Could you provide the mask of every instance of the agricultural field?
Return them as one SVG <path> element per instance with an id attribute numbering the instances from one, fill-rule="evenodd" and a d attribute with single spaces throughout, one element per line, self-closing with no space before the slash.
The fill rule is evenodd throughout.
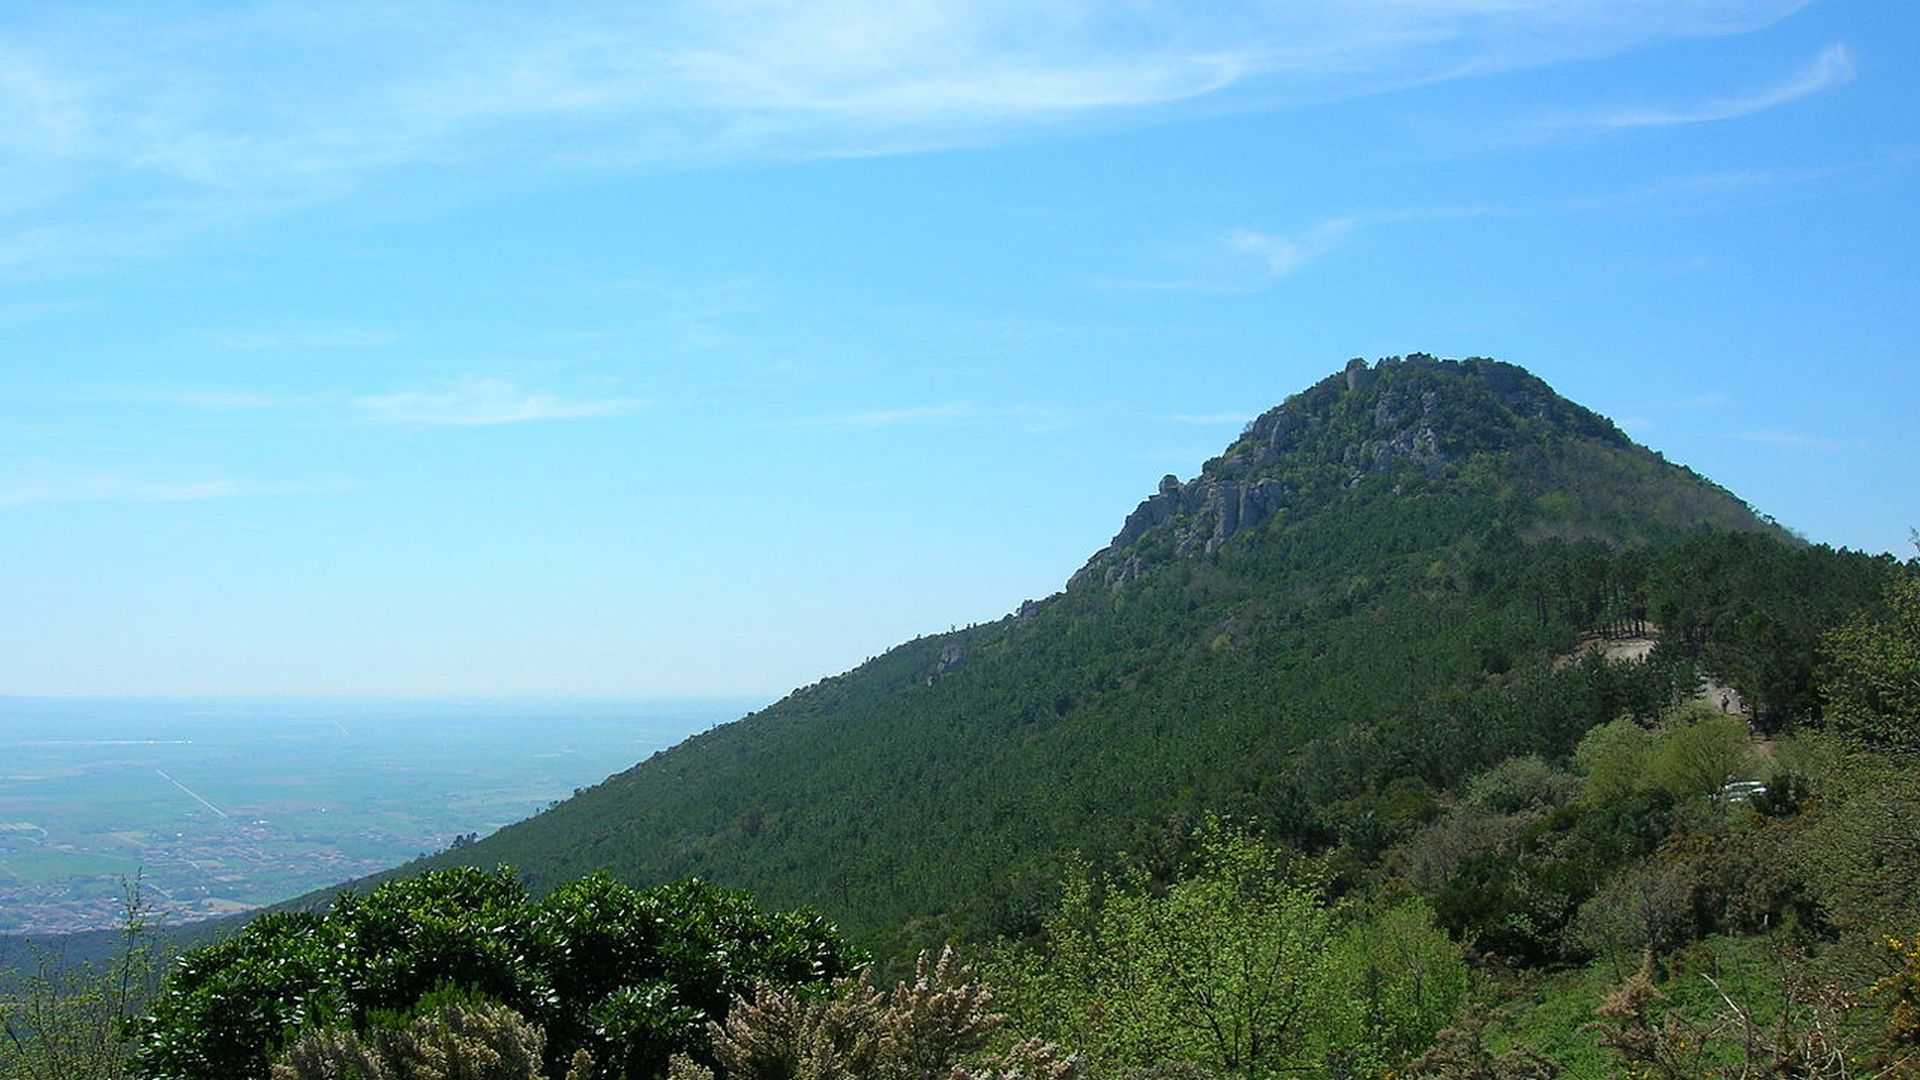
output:
<path id="1" fill-rule="evenodd" d="M 615 702 L 111 701 L 0 699 L 0 933 L 46 933 L 112 926 L 131 882 L 171 922 L 213 916 L 268 904 L 454 845 L 527 816 L 700 730 L 737 717 L 762 702 L 749 699 L 684 699 Z"/>

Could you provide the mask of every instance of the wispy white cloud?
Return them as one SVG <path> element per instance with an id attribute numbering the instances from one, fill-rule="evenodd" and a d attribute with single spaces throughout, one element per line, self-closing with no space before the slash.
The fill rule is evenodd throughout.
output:
<path id="1" fill-rule="evenodd" d="M 1078 422 L 1078 415 L 1068 410 L 1034 405 L 982 407 L 966 400 L 814 418 L 800 422 L 799 426 L 832 429 L 856 430 L 930 424 L 954 424 L 970 426 L 1008 427 L 1031 432 L 1059 430 Z"/>
<path id="2" fill-rule="evenodd" d="M 1355 218 L 1343 217 L 1321 222 L 1302 233 L 1292 236 L 1284 236 L 1252 230 L 1238 230 L 1228 238 L 1228 245 L 1234 251 L 1252 258 L 1262 267 L 1267 278 L 1272 279 L 1290 274 L 1312 259 L 1323 253 L 1352 231 L 1356 223 Z"/>
<path id="3" fill-rule="evenodd" d="M 216 347 L 238 351 L 315 350 L 321 351 L 377 349 L 393 345 L 400 337 L 395 331 L 372 327 L 323 327 L 316 328 L 219 331 L 211 336 Z"/>
<path id="4" fill-rule="evenodd" d="M 1640 213 L 1712 213 L 1737 205 L 1748 206 L 1794 198 L 1811 189 L 1827 190 L 1835 180 L 1853 176 L 1869 182 L 1889 165 L 1886 159 L 1874 158 L 1793 169 L 1755 169 L 1690 172 L 1663 176 L 1635 185 L 1528 201 L 1471 203 L 1367 210 L 1346 216 L 1354 233 L 1381 226 L 1476 219 L 1527 219 L 1575 214 L 1605 214 L 1625 210 Z M 1710 262 L 1695 258 L 1661 267 L 1666 274 L 1696 274 L 1711 267 Z"/>
<path id="5" fill-rule="evenodd" d="M 830 428 L 855 429 L 881 428 L 930 422 L 972 418 L 978 416 L 978 410 L 969 402 L 951 402 L 938 404 L 878 410 L 833 416 L 815 418 L 802 422 L 802 426 Z"/>
<path id="6" fill-rule="evenodd" d="M 1179 252 L 1174 261 L 1181 264 L 1173 275 L 1164 277 L 1102 278 L 1095 283 L 1102 287 L 1130 291 L 1236 294 L 1256 292 L 1293 273 L 1339 245 L 1360 226 L 1371 220 L 1354 215 L 1327 219 L 1290 235 L 1249 228 L 1232 229 L 1201 245 Z"/>
<path id="7" fill-rule="evenodd" d="M 165 248 L 187 229 L 252 219 L 351 194 L 397 168 L 487 165 L 512 169 L 697 166 L 718 161 L 888 153 L 981 144 L 1044 128 L 1153 120 L 1195 102 L 1259 109 L 1358 96 L 1420 83 L 1596 56 L 1676 38 L 1742 33 L 1777 22 L 1805 0 L 1354 0 L 1339 4 L 1192 5 L 996 0 L 669 0 L 639 5 L 597 2 L 551 7 L 315 0 L 113 10 L 81 4 L 15 8 L 0 16 L 0 165 L 9 177 L 0 199 L 0 265 L 28 268 Z M 1749 109 L 1842 75 L 1842 52 L 1798 85 L 1719 106 Z"/>
<path id="8" fill-rule="evenodd" d="M 334 493 L 345 489 L 340 482 L 305 482 L 281 483 L 223 477 L 157 479 L 104 473 L 58 470 L 39 476 L 0 481 L 0 510 L 40 505 L 71 503 L 103 503 L 166 504 L 237 498 L 278 497 Z"/>
<path id="9" fill-rule="evenodd" d="M 1104 277 L 1093 282 L 1097 287 L 1142 291 L 1244 294 L 1259 292 L 1371 230 L 1397 226 L 1475 219 L 1527 219 L 1575 214 L 1602 214 L 1628 209 L 1643 213 L 1696 213 L 1722 211 L 1734 204 L 1775 201 L 1852 174 L 1869 177 L 1889 164 L 1902 168 L 1906 163 L 1889 157 L 1798 169 L 1764 169 L 1689 173 L 1663 177 L 1637 186 L 1528 202 L 1456 204 L 1362 210 L 1326 219 L 1292 234 L 1245 228 L 1224 231 L 1204 244 L 1187 246 L 1170 258 L 1177 271 L 1165 277 Z M 1682 403 L 1652 403 L 1646 408 L 1703 407 L 1724 403 L 1726 395 L 1715 392 Z M 1661 268 L 1670 275 L 1705 272 L 1712 264 L 1699 258 Z"/>
<path id="10" fill-rule="evenodd" d="M 1617 403 L 1620 412 L 1614 417 L 1616 424 L 1624 430 L 1631 432 L 1643 432 L 1659 427 L 1659 422 L 1653 414 L 1705 412 L 1718 409 L 1732 400 L 1724 390 L 1712 389 L 1675 397 L 1650 400 L 1645 399 Z"/>
<path id="11" fill-rule="evenodd" d="M 138 392 L 120 395 L 121 400 L 138 404 L 170 405 L 183 408 L 213 411 L 239 411 L 288 408 L 325 402 L 323 398 L 270 394 L 236 390 L 166 390 L 148 393 Z"/>
<path id="12" fill-rule="evenodd" d="M 0 304 L 0 327 L 27 325 L 50 318 L 85 310 L 87 304 L 74 300 L 26 301 Z"/>
<path id="13" fill-rule="evenodd" d="M 1139 451 L 1127 455 L 1128 460 L 1159 465 L 1171 471 L 1189 471 L 1195 468 L 1196 464 L 1207 460 L 1221 451 L 1218 445 L 1207 446 L 1195 445 L 1183 448 L 1165 448 Z"/>
<path id="14" fill-rule="evenodd" d="M 647 405 L 640 399 L 569 397 L 543 391 L 529 391 L 509 381 L 468 375 L 438 388 L 358 397 L 352 401 L 363 417 L 377 423 L 424 427 L 468 427 L 605 417 L 629 413 Z"/>
<path id="15" fill-rule="evenodd" d="M 1546 119 L 1539 125 L 1546 130 L 1608 130 L 1685 125 L 1730 120 L 1765 112 L 1842 85 L 1854 77 L 1855 65 L 1850 51 L 1845 44 L 1837 43 L 1825 48 L 1801 69 L 1773 84 L 1747 93 L 1687 103 L 1663 105 L 1632 105 Z"/>
<path id="16" fill-rule="evenodd" d="M 1175 254 L 1173 272 L 1163 277 L 1103 277 L 1093 282 L 1097 286 L 1132 292 L 1198 292 L 1228 296 L 1257 292 L 1328 252 L 1358 225 L 1356 217 L 1335 217 L 1294 234 L 1266 233 L 1257 229 L 1233 229 Z"/>
<path id="17" fill-rule="evenodd" d="M 1208 426 L 1243 426 L 1252 416 L 1243 412 L 1220 412 L 1199 414 L 1177 413 L 1167 417 L 1171 421 L 1179 424 Z"/>
<path id="18" fill-rule="evenodd" d="M 1827 451 L 1837 450 L 1846 445 L 1842 440 L 1785 429 L 1760 429 L 1733 433 L 1729 436 L 1736 440 L 1782 448 Z"/>
<path id="19" fill-rule="evenodd" d="M 1728 403 L 1732 398 L 1724 391 L 1715 389 L 1676 398 L 1665 399 L 1649 403 L 1646 407 L 1651 409 L 1676 411 L 1715 409 Z"/>
<path id="20" fill-rule="evenodd" d="M 1889 167 L 1905 169 L 1909 163 L 1895 155 L 1798 169 L 1760 169 L 1685 173 L 1661 177 L 1636 186 L 1531 201 L 1471 203 L 1368 209 L 1331 217 L 1291 234 L 1244 227 L 1222 231 L 1202 242 L 1178 248 L 1166 258 L 1173 271 L 1164 276 L 1105 276 L 1090 281 L 1095 287 L 1128 291 L 1205 293 L 1229 295 L 1258 293 L 1371 230 L 1396 226 L 1476 219 L 1528 219 L 1567 215 L 1603 214 L 1624 210 L 1646 213 L 1690 214 L 1723 211 L 1732 206 L 1777 201 L 1850 175 L 1870 179 Z M 1671 276 L 1700 273 L 1712 267 L 1709 261 L 1697 258 L 1659 268 Z M 1712 401 L 1694 401 L 1689 408 L 1724 402 L 1724 394 Z M 1677 407 L 1655 403 L 1647 408 Z"/>
<path id="21" fill-rule="evenodd" d="M 1071 428 L 1082 422 L 1083 414 L 1070 409 L 1033 405 L 1019 405 L 1000 410 L 997 415 L 1000 422 L 1029 433 L 1050 432 Z"/>

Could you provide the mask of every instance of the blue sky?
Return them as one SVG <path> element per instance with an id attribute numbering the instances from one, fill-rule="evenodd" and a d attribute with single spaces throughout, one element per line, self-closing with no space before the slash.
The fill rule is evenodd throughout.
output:
<path id="1" fill-rule="evenodd" d="M 1920 8 L 1865 0 L 1357 0 L 1347 3 L 666 0 L 647 4 L 6 4 L 0 30 L 0 692 L 24 694 L 778 694 L 919 634 L 992 618 L 1056 589 L 1167 471 L 1189 477 L 1252 416 L 1356 357 L 1422 351 L 1512 360 L 1816 541 L 1907 555 L 1920 514 L 1915 246 L 1920 240 Z"/>

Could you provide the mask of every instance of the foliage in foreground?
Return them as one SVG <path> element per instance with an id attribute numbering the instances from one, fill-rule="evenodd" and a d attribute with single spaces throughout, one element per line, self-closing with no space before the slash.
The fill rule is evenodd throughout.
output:
<path id="1" fill-rule="evenodd" d="M 706 1023 L 724 1018 L 732 1002 L 763 984 L 784 987 L 826 982 L 853 969 L 857 958 L 829 924 L 808 914 L 763 912 L 744 896 L 691 881 L 636 891 L 592 875 L 534 901 L 510 872 L 460 869 L 389 883 L 364 896 L 343 896 L 328 914 L 278 913 L 260 917 L 232 938 L 188 954 L 173 970 L 143 1027 L 139 1066 L 151 1078 L 214 1080 L 266 1076 L 270 1058 L 293 1033 L 306 1029 L 348 1029 L 365 1034 L 388 1012 L 414 1009 L 422 999 L 450 986 L 497 1001 L 544 1030 L 545 1067 L 557 1075 L 584 1049 L 607 1076 L 658 1077 L 672 1053 L 705 1053 Z"/>
<path id="2" fill-rule="evenodd" d="M 1825 636 L 1823 644 L 1829 660 L 1823 684 L 1824 719 L 1828 726 L 1871 744 L 1911 751 L 1920 750 L 1920 574 L 1909 574 L 1893 582 L 1886 591 L 1884 615 L 1863 610 Z"/>
<path id="3" fill-rule="evenodd" d="M 670 1080 L 787 1080 L 791 1078 L 858 1078 L 862 1080 L 1073 1080 L 1081 1074 L 1079 1063 L 1037 1039 L 1022 1040 L 995 1057 L 981 1053 L 1007 1018 L 993 1011 L 994 997 L 948 949 L 935 962 L 924 952 L 917 961 L 914 979 L 883 994 L 871 985 L 865 973 L 837 981 L 829 994 L 820 997 L 764 988 L 750 1001 L 738 1002 L 724 1023 L 711 1025 L 714 1067 L 704 1066 L 685 1054 L 673 1058 Z"/>
<path id="4" fill-rule="evenodd" d="M 1160 891 L 1141 875 L 1098 881 L 1070 878 L 1060 910 L 1048 921 L 1041 946 L 1006 950 L 990 972 L 1019 1027 L 1083 1052 L 1098 1068 L 1115 1072 L 1180 1062 L 1214 1076 L 1259 1077 L 1279 1074 L 1372 1075 L 1422 1049 L 1450 1018 L 1466 990 L 1468 971 L 1459 952 L 1417 900 L 1366 915 L 1328 903 L 1318 874 L 1283 867 L 1277 852 L 1244 833 L 1211 822 L 1202 829 L 1195 872 Z"/>
<path id="5" fill-rule="evenodd" d="M 304 1031 L 272 1066 L 271 1080 L 542 1080 L 546 1033 L 506 1006 L 458 993 L 423 1002 L 406 1021 L 377 1024 L 365 1036 L 349 1028 L 318 1028 Z M 586 1080 L 591 1075 L 592 1057 L 581 1049 L 574 1054 L 565 1080 Z"/>
<path id="6" fill-rule="evenodd" d="M 1005 1018 L 992 1010 L 993 996 L 949 950 L 936 961 L 922 954 L 913 978 L 884 993 L 873 987 L 866 972 L 834 980 L 829 988 L 780 989 L 764 984 L 731 1007 L 724 1022 L 708 1022 L 709 1054 L 674 1054 L 668 1069 L 673 1080 L 1077 1080 L 1079 1063 L 1039 1040 L 1024 1040 L 995 1055 L 984 1051 Z M 408 1015 L 377 1022 L 365 1035 L 349 1029 L 317 1029 L 303 1033 L 273 1066 L 272 1080 L 542 1080 L 545 1032 L 512 1010 L 469 994 L 440 995 Z M 586 1051 L 575 1051 L 564 1080 L 586 1080 L 594 1065 Z"/>
<path id="7" fill-rule="evenodd" d="M 132 1040 L 128 1022 L 147 1002 L 160 963 L 152 938 L 151 914 L 137 879 L 126 884 L 118 955 L 103 965 L 70 967 L 51 955 L 41 956 L 38 970 L 11 994 L 0 995 L 0 1076 L 12 1080 L 122 1080 L 130 1075 Z"/>
<path id="8" fill-rule="evenodd" d="M 1824 638 L 1823 698 L 1834 735 L 1807 730 L 1755 744 L 1737 720 L 1674 702 L 1689 680 L 1590 659 L 1550 673 L 1557 687 L 1614 682 L 1633 692 L 1562 701 L 1553 742 L 1513 742 L 1506 735 L 1544 726 L 1524 715 L 1481 735 L 1514 755 L 1457 781 L 1419 782 L 1387 756 L 1373 763 L 1368 795 L 1319 809 L 1324 857 L 1284 856 L 1219 826 L 1118 873 L 1070 878 L 1038 948 L 1008 951 L 995 966 L 1015 1028 L 1058 1040 L 1104 1074 L 1168 1068 L 1189 1076 L 1375 1076 L 1383 1068 L 1432 1077 L 1657 1075 L 1898 1075 L 1919 1037 L 1920 964 L 1906 934 L 1919 927 L 1920 771 L 1901 734 L 1915 730 L 1906 698 L 1849 691 L 1847 685 L 1902 688 L 1914 639 L 1896 592 Z M 639 892 L 591 877 L 536 903 L 506 874 L 428 875 L 344 902 L 330 915 L 274 915 L 182 964 L 146 1029 L 142 1068 L 154 1076 L 258 1076 L 295 1036 L 325 1042 L 349 1068 L 356 1048 L 377 1047 L 386 1012 L 411 1009 L 443 985 L 465 986 L 498 1000 L 544 1041 L 540 1076 L 559 1076 L 588 1047 L 604 1076 L 657 1077 L 677 1051 L 682 1069 L 751 1076 L 744 1048 L 766 1045 L 768 1025 L 798 1033 L 789 1047 L 806 1070 L 870 1052 L 854 1035 L 879 1006 L 833 978 L 854 967 L 844 943 L 803 916 L 765 916 L 741 897 L 690 884 Z M 1552 1003 L 1555 1045 L 1551 1056 L 1526 1052 L 1496 1020 L 1483 1031 L 1456 1018 L 1466 970 L 1435 919 L 1475 953 L 1543 974 L 1589 961 L 1607 988 Z M 76 1023 L 29 1022 L 5 1075 L 115 1080 L 127 1074 L 121 1028 L 87 1020 L 82 1003 L 115 1001 L 98 982 L 58 1007 Z M 1757 993 L 1714 970 L 1681 970 L 1708 934 L 1805 946 L 1784 989 Z M 974 1064 L 988 1076 L 1039 1076 L 1076 1066 L 1057 1057 Z M 1454 703 L 1468 712 L 1519 684 L 1505 676 Z M 1730 779 L 1765 780 L 1768 793 L 1738 804 L 1723 797 Z M 1588 726 L 1578 721 L 1604 708 L 1623 718 Z M 1641 986 L 1632 973 L 1644 952 L 1655 957 Z M 1353 753 L 1377 755 L 1383 743 L 1366 737 Z M 728 1028 L 732 1008 L 756 1019 Z"/>

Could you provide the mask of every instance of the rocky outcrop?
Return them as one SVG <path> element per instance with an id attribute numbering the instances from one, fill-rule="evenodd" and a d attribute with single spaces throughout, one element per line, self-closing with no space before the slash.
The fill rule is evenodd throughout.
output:
<path id="1" fill-rule="evenodd" d="M 1517 366 L 1489 360 L 1442 361 L 1422 354 L 1384 359 L 1371 366 L 1356 358 L 1337 374 L 1253 420 L 1223 456 L 1207 462 L 1199 476 L 1184 483 L 1170 474 L 1127 518 L 1114 539 L 1071 578 L 1069 588 L 1092 580 L 1119 587 L 1159 561 L 1212 554 L 1235 536 L 1258 527 L 1287 509 L 1295 494 L 1288 481 L 1312 472 L 1316 480 L 1356 485 L 1370 475 L 1413 471 L 1436 477 L 1467 454 L 1505 448 L 1525 438 L 1530 423 L 1626 445 L 1627 441 L 1610 423 L 1558 397 L 1547 385 Z"/>
<path id="2" fill-rule="evenodd" d="M 966 652 L 963 646 L 957 643 L 949 643 L 943 647 L 933 671 L 926 677 L 926 683 L 930 685 L 966 662 Z"/>
<path id="3" fill-rule="evenodd" d="M 1356 357 L 1349 361 L 1345 367 L 1343 374 L 1348 391 L 1352 392 L 1360 390 L 1371 383 L 1375 375 L 1363 359 Z"/>
<path id="4" fill-rule="evenodd" d="M 1213 553 L 1237 533 L 1260 525 L 1287 505 L 1287 486 L 1273 478 L 1242 479 L 1204 474 L 1184 484 L 1171 474 L 1163 478 L 1157 491 L 1131 513 L 1110 545 L 1097 554 L 1069 581 L 1069 587 L 1095 577 L 1115 587 L 1138 575 L 1149 562 L 1132 547 L 1152 530 L 1171 527 L 1174 558 Z"/>

